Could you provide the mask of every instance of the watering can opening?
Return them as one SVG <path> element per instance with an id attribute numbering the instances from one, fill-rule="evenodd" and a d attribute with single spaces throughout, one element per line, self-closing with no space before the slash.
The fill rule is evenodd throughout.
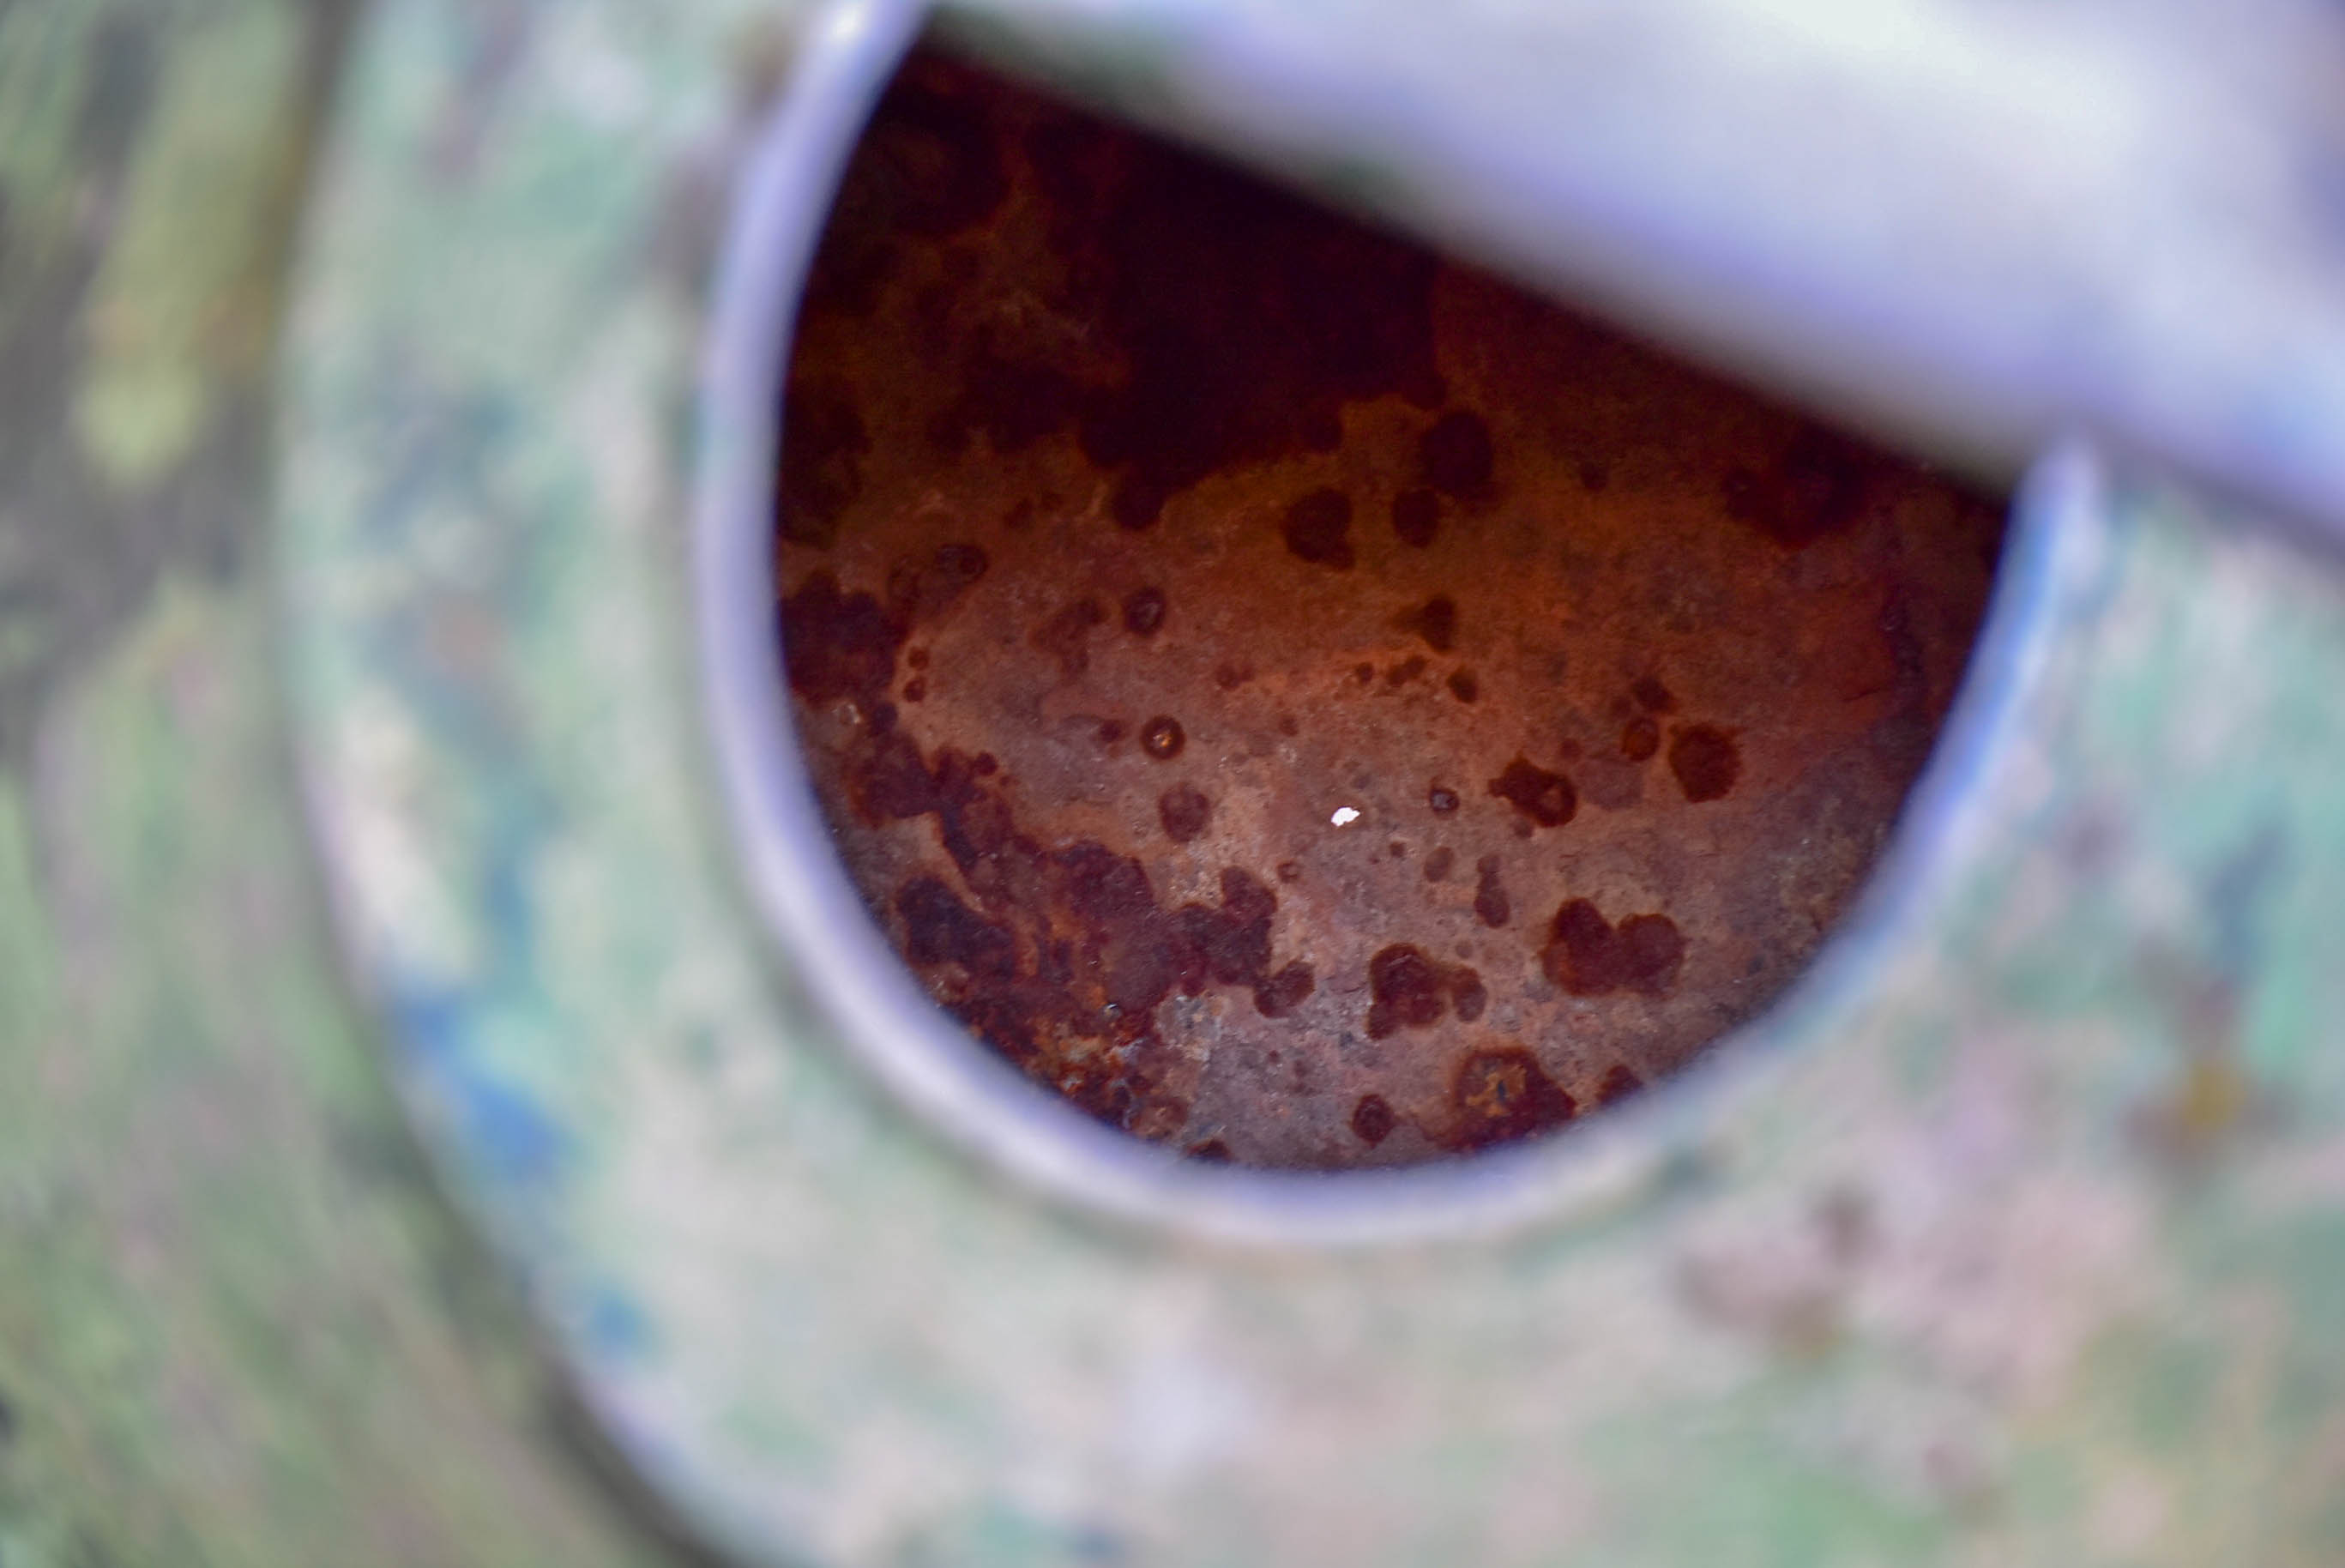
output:
<path id="1" fill-rule="evenodd" d="M 1865 884 L 1961 684 L 2004 537 L 2002 501 L 1422 245 L 923 46 L 895 62 L 804 243 L 804 270 L 765 281 L 772 335 L 758 544 L 720 586 L 767 636 L 763 748 L 787 776 L 782 939 L 800 954 L 854 1037 L 932 1107 L 1022 1104 L 1000 1144 L 1040 1136 L 1032 1085 L 1180 1163 L 1316 1172 L 1434 1164 L 1551 1134 L 1649 1090 L 1760 1014 L 1805 970 Z"/>

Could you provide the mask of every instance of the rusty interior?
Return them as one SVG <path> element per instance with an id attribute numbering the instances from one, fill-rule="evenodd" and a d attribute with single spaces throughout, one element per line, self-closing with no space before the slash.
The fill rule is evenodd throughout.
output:
<path id="1" fill-rule="evenodd" d="M 785 404 L 777 584 L 796 719 L 846 866 L 909 964 L 978 1038 L 1100 1119 L 1206 1160 L 1316 1168 L 1403 1165 L 1548 1131 L 1667 1075 L 1781 993 L 1852 901 L 1933 744 L 1979 624 L 2002 538 L 2001 505 L 1923 465 L 1851 440 L 1508 283 L 1188 153 L 924 50 L 899 74 L 851 165 L 805 299 Z"/>

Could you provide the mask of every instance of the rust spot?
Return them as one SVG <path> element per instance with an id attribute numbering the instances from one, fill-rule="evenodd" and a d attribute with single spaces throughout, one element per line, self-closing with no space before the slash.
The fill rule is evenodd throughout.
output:
<path id="1" fill-rule="evenodd" d="M 1390 520 L 1395 535 L 1406 545 L 1421 549 L 1429 546 L 1436 535 L 1440 519 L 1440 502 L 1437 494 L 1430 488 L 1414 487 L 1397 493 L 1391 504 Z"/>
<path id="2" fill-rule="evenodd" d="M 1185 745 L 1185 732 L 1178 720 L 1167 716 L 1159 716 L 1149 719 L 1140 734 L 1140 745 L 1149 756 L 1159 760 L 1172 760 L 1181 754 Z"/>
<path id="3" fill-rule="evenodd" d="M 1391 1134 L 1396 1124 L 1395 1115 L 1389 1105 L 1381 1095 L 1371 1094 L 1361 1096 L 1355 1105 L 1350 1119 L 1351 1129 L 1361 1141 L 1372 1147 L 1378 1145 Z"/>
<path id="4" fill-rule="evenodd" d="M 867 591 L 842 596 L 837 575 L 827 568 L 813 571 L 782 604 L 780 616 L 790 684 L 803 699 L 819 708 L 849 697 L 873 701 L 892 684 L 896 657 L 905 635 L 901 625 Z"/>
<path id="5" fill-rule="evenodd" d="M 1428 667 L 1428 662 L 1423 656 L 1412 656 L 1386 670 L 1385 677 L 1387 687 L 1395 688 L 1406 684 L 1423 674 Z"/>
<path id="6" fill-rule="evenodd" d="M 1471 671 L 1460 670 L 1452 673 L 1447 678 L 1447 684 L 1454 697 L 1461 703 L 1471 704 L 1477 700 L 1479 693 L 1478 682 Z"/>
<path id="7" fill-rule="evenodd" d="M 927 683 L 924 678 L 915 677 L 907 682 L 902 693 L 904 700 L 909 703 L 918 703 L 924 700 L 928 692 Z"/>
<path id="8" fill-rule="evenodd" d="M 1452 1079 L 1451 1100 L 1455 1122 L 1448 1144 L 1460 1150 L 1473 1150 L 1538 1135 L 1568 1123 L 1577 1114 L 1576 1101 L 1555 1083 L 1530 1052 L 1518 1045 L 1475 1050 L 1461 1060 Z"/>
<path id="9" fill-rule="evenodd" d="M 1644 1086 L 1643 1080 L 1624 1064 L 1615 1064 L 1606 1071 L 1598 1091 L 1597 1099 L 1600 1106 L 1611 1105 L 1640 1091 Z"/>
<path id="10" fill-rule="evenodd" d="M 906 662 L 909 667 L 915 670 L 925 670 L 929 667 L 930 660 L 927 648 L 915 647 L 909 649 L 905 656 Z"/>
<path id="11" fill-rule="evenodd" d="M 891 614 L 909 626 L 941 617 L 990 569 L 990 560 L 984 549 L 969 543 L 941 545 L 926 562 L 900 561 L 889 575 L 888 598 Z"/>
<path id="12" fill-rule="evenodd" d="M 1448 972 L 1451 1003 L 1459 1022 L 1469 1023 L 1477 1022 L 1487 1007 L 1487 993 L 1477 970 L 1465 966 L 1453 966 Z"/>
<path id="13" fill-rule="evenodd" d="M 1101 721 L 1096 732 L 1099 742 L 1103 746 L 1112 747 L 1122 739 L 1128 732 L 1127 726 L 1120 719 L 1112 718 Z"/>
<path id="14" fill-rule="evenodd" d="M 1087 672 L 1090 661 L 1087 642 L 1090 633 L 1105 621 L 1105 614 L 1096 600 L 1088 597 L 1068 604 L 1031 636 L 1033 646 L 1054 657 L 1062 676 L 1070 680 Z"/>
<path id="15" fill-rule="evenodd" d="M 1696 803 L 1720 799 L 1731 792 L 1739 779 L 1741 769 L 1739 752 L 1732 739 L 1713 725 L 1699 724 L 1680 728 L 1671 739 L 1668 761 L 1687 801 Z"/>
<path id="16" fill-rule="evenodd" d="M 1448 595 L 1436 595 L 1420 606 L 1396 617 L 1394 624 L 1396 629 L 1420 636 L 1436 653 L 1448 653 L 1454 649 L 1457 623 L 1457 610 L 1454 600 Z"/>
<path id="17" fill-rule="evenodd" d="M 1592 461 L 1583 461 L 1578 465 L 1577 476 L 1583 490 L 1592 494 L 1603 493 L 1609 485 L 1610 477 L 1609 469 L 1602 463 Z"/>
<path id="18" fill-rule="evenodd" d="M 1161 795 L 1158 803 L 1160 820 L 1167 836 L 1178 843 L 1186 843 L 1199 837 L 1209 824 L 1213 808 L 1209 798 L 1187 785 L 1179 785 Z"/>
<path id="19" fill-rule="evenodd" d="M 1348 535 L 1352 509 L 1350 496 L 1339 490 L 1325 486 L 1310 491 L 1287 506 L 1280 529 L 1287 550 L 1298 559 L 1340 571 L 1349 571 L 1355 563 Z"/>
<path id="20" fill-rule="evenodd" d="M 1215 684 L 1222 691 L 1233 691 L 1251 682 L 1256 675 L 1252 666 L 1233 661 L 1223 661 L 1216 667 L 1213 677 Z"/>
<path id="21" fill-rule="evenodd" d="M 1370 1038 L 1383 1038 L 1402 1028 L 1422 1028 L 1440 1021 L 1447 1007 L 1448 987 L 1446 969 L 1412 944 L 1393 944 L 1381 950 L 1372 957 L 1369 972 L 1373 1001 L 1365 1026 Z"/>
<path id="22" fill-rule="evenodd" d="M 1126 526 L 1147 527 L 1167 498 L 1231 464 L 1335 448 L 1344 403 L 1395 392 L 1421 406 L 1436 406 L 1446 392 L 1433 361 L 1430 290 L 1436 264 L 1430 253 L 1288 197 L 1253 177 L 1161 143 L 1124 136 L 1097 178 L 1062 178 L 1053 193 L 1065 219 L 1060 249 L 1070 256 L 1080 295 L 1071 314 L 1092 323 L 1129 372 L 1087 401 L 1079 430 L 1083 454 L 1096 465 L 1122 471 L 1114 509 Z M 1044 165 L 1070 170 L 1077 161 L 1061 157 Z"/>
<path id="23" fill-rule="evenodd" d="M 788 543 L 827 549 L 834 542 L 839 520 L 862 492 L 862 460 L 870 451 L 870 437 L 850 390 L 839 384 L 792 376 L 784 402 L 777 494 L 781 537 Z"/>
<path id="24" fill-rule="evenodd" d="M 1290 883 L 1299 881 L 1303 873 L 1303 869 L 1299 862 L 1292 860 L 1279 862 L 1275 870 L 1275 873 L 1281 881 Z"/>
<path id="25" fill-rule="evenodd" d="M 1298 737 L 1300 730 L 1299 721 L 1290 715 L 1282 715 L 1276 722 L 1276 728 L 1281 735 L 1289 738 Z"/>
<path id="26" fill-rule="evenodd" d="M 1255 985 L 1254 997 L 1257 1011 L 1264 1017 L 1275 1019 L 1288 1015 L 1315 992 L 1315 986 L 1314 972 L 1309 964 L 1297 961 L 1289 963 L 1270 978 Z"/>
<path id="27" fill-rule="evenodd" d="M 1453 1004 L 1463 1021 L 1477 1019 L 1487 1003 L 1487 993 L 1477 972 L 1470 968 L 1444 966 L 1413 944 L 1391 944 L 1375 953 L 1368 965 L 1372 1003 L 1365 1026 L 1371 1039 L 1383 1038 L 1401 1029 L 1421 1029 L 1439 1022 Z"/>
<path id="28" fill-rule="evenodd" d="M 1631 761 L 1643 762 L 1656 755 L 1660 747 L 1660 729 L 1654 719 L 1647 715 L 1640 714 L 1632 718 L 1623 726 L 1618 746 L 1622 756 Z"/>
<path id="29" fill-rule="evenodd" d="M 1754 526 L 1782 545 L 1797 549 L 1851 528 L 1862 515 L 1867 490 L 1865 461 L 1848 442 L 1822 432 L 1810 431 L 1794 440 L 1771 469 L 1762 472 L 1737 468 L 1723 482 L 1723 500 L 1730 514 Z"/>
<path id="30" fill-rule="evenodd" d="M 1456 791 L 1446 787 L 1436 785 L 1428 789 L 1427 801 L 1428 809 L 1436 814 L 1447 814 L 1455 812 L 1459 808 L 1460 799 Z"/>
<path id="31" fill-rule="evenodd" d="M 1074 417 L 1077 390 L 1071 380 L 1053 367 L 1005 357 L 994 344 L 980 338 L 969 347 L 958 398 L 931 419 L 925 433 L 930 444 L 945 453 L 958 453 L 967 446 L 970 434 L 981 433 L 995 453 L 1016 453 L 1068 427 Z"/>
<path id="32" fill-rule="evenodd" d="M 1675 983 L 1687 946 L 1675 922 L 1659 913 L 1630 916 L 1615 927 L 1589 899 L 1576 898 L 1564 902 L 1551 922 L 1548 940 L 1539 957 L 1546 974 L 1561 989 L 1573 995 L 1591 997 L 1626 989 L 1654 996 L 1664 994 Z"/>
<path id="33" fill-rule="evenodd" d="M 1439 882 L 1446 880 L 1454 863 L 1455 858 L 1454 851 L 1447 847 L 1438 847 L 1426 857 L 1423 872 L 1424 879 L 1429 882 Z"/>
<path id="34" fill-rule="evenodd" d="M 1151 638 L 1163 625 L 1168 608 L 1167 597 L 1162 590 L 1152 586 L 1143 586 L 1126 596 L 1122 606 L 1122 616 L 1124 626 L 1132 636 Z"/>
<path id="35" fill-rule="evenodd" d="M 1667 714 L 1675 711 L 1677 705 L 1675 697 L 1667 687 L 1657 677 L 1649 675 L 1635 680 L 1630 692 L 1637 704 L 1651 714 Z"/>
<path id="36" fill-rule="evenodd" d="M 1478 881 L 1474 903 L 1475 913 L 1484 925 L 1493 928 L 1503 927 L 1509 921 L 1511 911 L 1510 901 L 1503 884 L 1499 858 L 1493 854 L 1478 859 L 1477 869 Z"/>
<path id="37" fill-rule="evenodd" d="M 1487 786 L 1490 795 L 1509 801 L 1523 817 L 1540 827 L 1557 827 L 1568 822 L 1576 812 L 1578 796 L 1571 780 L 1565 776 L 1538 768 L 1519 755 Z"/>
<path id="38" fill-rule="evenodd" d="M 1365 685 L 1372 682 L 1375 677 L 1375 667 L 1371 663 L 1364 661 L 1354 666 L 1352 675 L 1356 683 Z"/>
<path id="39" fill-rule="evenodd" d="M 1488 426 L 1479 415 L 1463 409 L 1445 413 L 1420 437 L 1419 469 L 1427 486 L 1459 501 L 1479 498 L 1490 489 L 1495 458 Z"/>
<path id="40" fill-rule="evenodd" d="M 1216 1137 L 1192 1144 L 1184 1151 L 1185 1156 L 1201 1163 L 1213 1164 L 1229 1164 L 1233 1156 L 1225 1140 Z"/>
<path id="41" fill-rule="evenodd" d="M 1017 946 L 1008 929 L 987 921 L 967 907 L 939 878 L 923 876 L 908 882 L 897 894 L 896 908 L 906 927 L 908 955 L 915 964 L 955 963 L 976 976 L 1004 977 L 1015 972 Z"/>

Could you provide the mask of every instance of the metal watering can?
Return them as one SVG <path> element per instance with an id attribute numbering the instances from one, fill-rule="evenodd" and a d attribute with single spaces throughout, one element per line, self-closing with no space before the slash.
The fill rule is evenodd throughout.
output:
<path id="1" fill-rule="evenodd" d="M 1566 1136 L 1444 1167 L 1320 1179 L 1196 1167 L 1090 1127 L 947 1040 L 822 878 L 773 682 L 765 549 L 774 401 L 794 291 L 861 119 L 923 18 L 881 0 L 825 8 L 381 5 L 359 19 L 247 3 L 197 15 L 20 6 L 0 16 L 0 376 L 18 413 L 0 435 L 0 1562 L 412 1561 L 1023 1563 L 2329 1562 L 2345 1549 L 2345 1365 L 2331 1343 L 2345 1280 L 2345 1094 L 2327 908 L 2345 872 L 2336 812 L 2345 619 L 2329 536 L 2345 517 L 2339 284 L 2340 22 L 2324 7 L 1658 5 L 1436 13 L 1009 5 L 939 14 L 946 37 L 1113 111 L 1264 164 L 1953 464 L 2020 484 L 2001 585 L 1961 700 L 1863 906 L 1802 983 L 1700 1069 Z"/>

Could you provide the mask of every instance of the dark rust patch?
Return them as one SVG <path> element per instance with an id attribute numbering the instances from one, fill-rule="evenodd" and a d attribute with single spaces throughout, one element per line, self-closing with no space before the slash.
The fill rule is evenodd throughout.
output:
<path id="1" fill-rule="evenodd" d="M 1122 616 L 1123 626 L 1132 635 L 1142 637 L 1152 637 L 1162 627 L 1168 610 L 1168 601 L 1162 590 L 1153 587 L 1142 587 L 1132 592 L 1122 600 Z"/>
<path id="2" fill-rule="evenodd" d="M 891 614 L 908 626 L 940 618 L 987 573 L 990 565 L 990 555 L 980 547 L 969 543 L 949 543 L 939 546 L 924 561 L 900 560 L 889 574 L 888 598 Z"/>
<path id="3" fill-rule="evenodd" d="M 1629 760 L 1640 763 L 1648 760 L 1657 754 L 1660 747 L 1660 729 L 1653 718 L 1648 715 L 1640 714 L 1632 718 L 1623 726 L 1619 741 L 1619 752 Z"/>
<path id="4" fill-rule="evenodd" d="M 1599 1106 L 1609 1106 L 1640 1091 L 1644 1086 L 1643 1080 L 1624 1064 L 1615 1064 L 1607 1070 L 1598 1090 L 1597 1100 Z"/>
<path id="5" fill-rule="evenodd" d="M 1401 1030 L 1419 1030 L 1439 1023 L 1454 1003 L 1461 1019 L 1470 1022 L 1481 1015 L 1487 995 L 1475 969 L 1443 965 L 1413 944 L 1390 944 L 1374 954 L 1368 966 L 1372 1002 L 1365 1024 L 1370 1039 L 1381 1039 Z"/>
<path id="6" fill-rule="evenodd" d="M 1471 704 L 1477 700 L 1479 694 L 1479 684 L 1473 673 L 1466 670 L 1452 672 L 1446 683 L 1453 697 L 1461 703 Z"/>
<path id="7" fill-rule="evenodd" d="M 1487 992 L 1477 970 L 1468 966 L 1451 966 L 1448 972 L 1451 1003 L 1458 1021 L 1470 1023 L 1479 1020 L 1487 1005 Z"/>
<path id="8" fill-rule="evenodd" d="M 1780 545 L 1798 549 L 1849 529 L 1862 515 L 1867 492 L 1867 458 L 1850 443 L 1825 433 L 1811 431 L 1795 439 L 1771 470 L 1733 469 L 1723 483 L 1723 499 L 1729 514 L 1752 524 Z"/>
<path id="9" fill-rule="evenodd" d="M 1396 617 L 1395 623 L 1396 629 L 1416 635 L 1436 653 L 1448 653 L 1454 649 L 1457 625 L 1457 609 L 1455 602 L 1448 595 L 1436 595 L 1419 606 Z"/>
<path id="10" fill-rule="evenodd" d="M 792 543 L 825 549 L 834 542 L 840 517 L 862 493 L 862 461 L 871 449 L 868 433 L 849 390 L 833 382 L 792 377 L 785 397 L 777 470 L 777 502 L 783 538 Z"/>
<path id="11" fill-rule="evenodd" d="M 1212 814 L 1212 800 L 1201 792 L 1186 785 L 1179 785 L 1161 795 L 1158 803 L 1160 820 L 1167 836 L 1177 843 L 1187 843 L 1200 836 L 1209 824 Z"/>
<path id="12" fill-rule="evenodd" d="M 1423 674 L 1428 667 L 1428 661 L 1422 656 L 1413 655 L 1386 669 L 1385 678 L 1387 687 L 1396 688 L 1414 680 Z"/>
<path id="13" fill-rule="evenodd" d="M 1429 882 L 1439 882 L 1446 880 L 1453 865 L 1455 858 L 1454 851 L 1447 847 L 1438 847 L 1426 857 L 1423 871 L 1424 880 Z"/>
<path id="14" fill-rule="evenodd" d="M 1460 799 L 1456 791 L 1446 787 L 1436 785 L 1429 789 L 1427 798 L 1427 807 L 1433 813 L 1445 815 L 1455 812 L 1460 805 Z"/>
<path id="15" fill-rule="evenodd" d="M 868 591 L 843 596 L 835 573 L 817 568 L 781 604 L 780 618 L 791 687 L 807 703 L 821 706 L 853 697 L 874 702 L 892 684 L 897 654 L 906 635 L 902 625 Z"/>
<path id="16" fill-rule="evenodd" d="M 1459 501 L 1484 497 L 1491 486 L 1495 459 L 1487 422 L 1471 411 L 1457 410 L 1441 416 L 1425 433 L 1419 443 L 1419 468 L 1426 485 Z"/>
<path id="17" fill-rule="evenodd" d="M 1286 549 L 1298 559 L 1340 571 L 1349 571 L 1355 563 L 1348 535 L 1353 504 L 1347 494 L 1331 487 L 1320 487 L 1306 493 L 1286 506 L 1280 529 Z"/>
<path id="18" fill-rule="evenodd" d="M 1185 747 L 1185 732 L 1178 720 L 1168 716 L 1159 716 L 1149 719 L 1139 736 L 1142 748 L 1149 756 L 1158 760 L 1168 761 L 1177 758 Z"/>
<path id="19" fill-rule="evenodd" d="M 1586 898 L 1567 900 L 1550 923 L 1548 940 L 1540 955 L 1543 971 L 1559 988 L 1575 996 L 1597 996 L 1626 989 L 1659 997 L 1675 983 L 1687 946 L 1676 924 L 1668 916 L 1656 913 L 1629 916 L 1616 927 Z"/>
<path id="20" fill-rule="evenodd" d="M 1379 951 L 1371 961 L 1369 972 L 1373 999 L 1365 1027 L 1371 1038 L 1381 1038 L 1403 1028 L 1420 1028 L 1437 1023 L 1447 1010 L 1448 987 L 1445 969 L 1413 945 L 1396 944 Z"/>
<path id="21" fill-rule="evenodd" d="M 1355 1136 L 1372 1148 L 1381 1144 L 1395 1129 L 1396 1119 L 1389 1105 L 1381 1095 L 1371 1094 L 1361 1096 L 1355 1106 L 1349 1124 Z"/>
<path id="22" fill-rule="evenodd" d="M 1127 525 L 1147 526 L 1164 502 L 1208 474 L 1241 463 L 1335 448 L 1341 437 L 1340 412 L 1346 402 L 1392 392 L 1428 407 L 1445 392 L 1432 354 L 1430 290 L 1436 265 L 1429 253 L 1301 202 L 1247 175 L 1160 143 L 1125 137 L 1116 167 L 1100 163 L 1104 178 L 1063 180 L 1058 191 L 1084 312 L 1119 351 L 1129 375 L 1090 400 L 1081 421 L 1081 449 L 1094 464 L 1122 471 L 1116 513 Z"/>
<path id="23" fill-rule="evenodd" d="M 1105 614 L 1096 600 L 1086 597 L 1066 605 L 1031 635 L 1032 646 L 1052 657 L 1064 678 L 1073 679 L 1086 673 L 1090 664 L 1088 639 L 1091 632 L 1105 622 Z"/>
<path id="24" fill-rule="evenodd" d="M 1677 705 L 1674 696 L 1659 678 L 1649 675 L 1636 680 L 1631 688 L 1631 695 L 1636 703 L 1650 713 L 1665 715 L 1675 711 Z"/>
<path id="25" fill-rule="evenodd" d="M 1477 918 L 1486 926 L 1495 929 L 1505 926 L 1511 917 L 1511 902 L 1503 882 L 1499 859 L 1495 855 L 1485 855 L 1477 862 L 1477 883 L 1474 904 Z"/>
<path id="26" fill-rule="evenodd" d="M 1419 486 L 1404 490 L 1396 494 L 1391 504 L 1390 520 L 1395 535 L 1406 545 L 1420 549 L 1428 547 L 1436 536 L 1440 521 L 1440 499 L 1433 489 Z"/>
<path id="27" fill-rule="evenodd" d="M 1554 828 L 1569 822 L 1576 811 L 1579 798 L 1571 780 L 1566 776 L 1538 768 L 1518 754 L 1488 786 L 1489 795 L 1508 800 L 1525 819 L 1539 827 Z"/>
<path id="28" fill-rule="evenodd" d="M 896 909 L 905 926 L 907 956 L 916 964 L 956 963 L 973 976 L 998 979 L 1013 974 L 1016 965 L 1016 942 L 1008 928 L 987 921 L 963 904 L 944 882 L 934 877 L 919 877 L 909 882 L 897 893 Z"/>
<path id="29" fill-rule="evenodd" d="M 1257 1011 L 1264 1017 L 1275 1019 L 1286 1016 L 1311 996 L 1315 989 L 1315 974 L 1310 965 L 1298 961 L 1290 963 L 1255 987 L 1254 995 Z"/>
<path id="30" fill-rule="evenodd" d="M 1740 752 L 1733 740 L 1718 728 L 1705 723 L 1683 727 L 1671 738 L 1668 762 L 1687 801 L 1693 804 L 1722 799 L 1732 791 L 1741 775 Z"/>
<path id="31" fill-rule="evenodd" d="M 1573 1097 L 1556 1084 L 1530 1052 L 1518 1045 L 1475 1050 L 1462 1058 L 1452 1078 L 1451 1106 L 1455 1120 L 1447 1143 L 1458 1150 L 1475 1150 L 1548 1132 L 1571 1121 L 1579 1110 Z"/>

